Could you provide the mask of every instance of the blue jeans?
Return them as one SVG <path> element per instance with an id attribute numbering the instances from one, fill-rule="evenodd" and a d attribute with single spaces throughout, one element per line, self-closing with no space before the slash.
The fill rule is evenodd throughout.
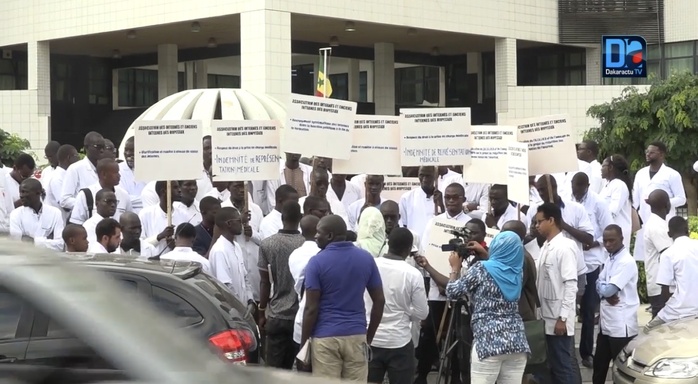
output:
<path id="1" fill-rule="evenodd" d="M 575 353 L 574 342 L 574 336 L 560 336 L 546 335 L 547 349 L 547 359 L 550 370 L 551 379 L 551 383 L 577 384 L 581 384 L 581 374 L 578 361 Z"/>
<path id="2" fill-rule="evenodd" d="M 596 310 L 600 302 L 600 298 L 596 290 L 596 285 L 600 272 L 600 266 L 595 270 L 586 274 L 587 285 L 580 304 L 580 313 L 582 320 L 579 351 L 580 355 L 583 359 L 587 357 L 593 356 L 595 319 Z"/>

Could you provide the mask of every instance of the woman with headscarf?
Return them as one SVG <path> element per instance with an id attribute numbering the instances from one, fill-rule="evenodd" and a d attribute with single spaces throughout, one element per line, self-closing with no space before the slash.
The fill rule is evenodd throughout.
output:
<path id="1" fill-rule="evenodd" d="M 518 310 L 518 301 L 521 293 L 524 256 L 523 245 L 518 235 L 512 232 L 502 232 L 493 239 L 490 245 L 488 260 L 478 262 L 468 269 L 465 275 L 460 277 L 462 260 L 453 252 L 449 258 L 451 269 L 446 292 L 449 299 L 454 300 L 467 296 L 472 303 L 472 328 L 474 337 L 471 355 L 471 384 L 521 384 L 530 348 L 525 333 L 524 325 Z"/>
<path id="2" fill-rule="evenodd" d="M 386 241 L 385 224 L 383 216 L 377 208 L 373 207 L 366 207 L 360 214 L 358 223 L 357 240 L 355 243 L 356 246 L 369 252 L 376 258 L 380 256 L 385 245 Z"/>

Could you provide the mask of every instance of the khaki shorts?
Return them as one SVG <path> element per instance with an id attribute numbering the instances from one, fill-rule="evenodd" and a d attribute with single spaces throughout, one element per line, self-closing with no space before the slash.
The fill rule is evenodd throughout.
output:
<path id="1" fill-rule="evenodd" d="M 317 338 L 313 338 L 311 342 L 312 370 L 314 376 L 343 379 L 351 381 L 356 381 L 366 383 L 368 376 L 369 347 L 366 342 L 366 335 L 355 335 L 351 336 Z"/>

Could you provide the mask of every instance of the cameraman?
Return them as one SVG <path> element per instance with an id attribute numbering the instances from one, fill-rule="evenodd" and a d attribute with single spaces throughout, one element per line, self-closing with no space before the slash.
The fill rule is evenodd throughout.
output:
<path id="1" fill-rule="evenodd" d="M 418 363 L 416 384 L 426 384 L 428 375 L 439 355 L 439 342 L 436 337 L 444 311 L 447 310 L 445 291 L 445 284 L 441 285 L 441 290 L 433 277 L 427 289 L 430 312 L 429 316 L 422 324 L 419 345 L 417 352 Z M 462 210 L 465 202 L 465 191 L 463 185 L 458 182 L 447 185 L 443 193 L 445 212 L 435 217 L 458 221 L 462 226 L 472 219 Z M 457 353 L 452 358 L 453 363 L 451 367 L 451 384 L 461 384 Z M 421 246 L 422 252 L 428 245 L 428 233 L 434 222 L 434 217 L 425 226 L 425 232 L 421 237 Z M 469 377 L 469 369 L 466 368 L 464 377 Z"/>
<path id="2" fill-rule="evenodd" d="M 470 384 L 470 354 L 473 336 L 471 326 L 470 312 L 471 308 L 464 308 L 466 312 L 461 312 L 456 331 L 459 342 L 456 354 L 451 357 L 452 383 Z M 468 243 L 463 245 L 464 249 L 460 249 L 458 253 L 465 253 L 467 257 L 463 259 L 463 274 L 472 263 L 487 257 L 487 246 L 484 241 L 486 229 L 484 222 L 478 219 L 471 219 L 464 223 L 470 237 L 463 240 Z M 419 256 L 414 259 L 430 276 L 431 280 L 431 291 L 438 291 L 440 296 L 445 300 L 444 291 L 450 278 L 441 274 L 432 267 L 424 257 Z M 432 316 L 434 329 L 438 327 L 441 321 L 442 311 Z M 423 340 L 421 346 L 432 345 L 436 346 L 438 341 Z M 426 338 L 430 324 L 426 323 L 423 334 Z M 453 370 L 460 370 L 460 380 L 458 380 L 457 373 Z M 433 300 L 430 304 L 437 304 Z M 429 298 L 433 297 L 430 291 Z"/>

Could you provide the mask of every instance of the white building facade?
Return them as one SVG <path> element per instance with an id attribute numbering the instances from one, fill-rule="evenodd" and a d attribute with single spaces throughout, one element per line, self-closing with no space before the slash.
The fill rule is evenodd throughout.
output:
<path id="1" fill-rule="evenodd" d="M 477 123 L 505 123 L 513 119 L 567 112 L 579 134 L 598 124 L 586 115 L 588 107 L 620 96 L 624 83 L 606 84 L 602 81 L 600 41 L 576 44 L 561 42 L 560 7 L 566 0 L 409 0 L 378 2 L 365 0 L 199 0 L 195 2 L 180 0 L 121 1 L 91 0 L 3 0 L 0 5 L 0 128 L 28 139 L 34 149 L 40 149 L 51 139 L 80 146 L 85 133 L 94 129 L 118 141 L 131 121 L 126 117 L 130 109 L 142 109 L 183 88 L 236 87 L 266 93 L 285 103 L 292 92 L 313 93 L 318 47 L 334 46 L 329 69 L 336 97 L 365 103 L 364 113 L 393 115 L 400 106 L 469 106 L 478 111 Z M 657 13 L 661 21 L 658 44 L 652 48 L 661 53 L 651 70 L 663 77 L 675 69 L 696 70 L 696 6 L 691 0 L 665 0 Z M 553 63 L 546 68 L 545 56 Z"/>

